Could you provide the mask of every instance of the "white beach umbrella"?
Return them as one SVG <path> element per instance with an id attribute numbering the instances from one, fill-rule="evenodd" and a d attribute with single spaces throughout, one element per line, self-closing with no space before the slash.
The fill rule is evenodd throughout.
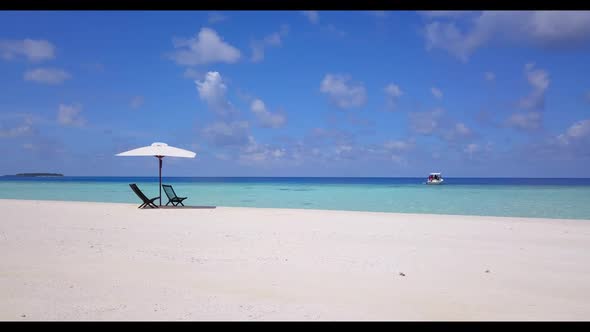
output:
<path id="1" fill-rule="evenodd" d="M 156 142 L 148 146 L 139 148 L 116 154 L 116 156 L 151 156 L 155 157 L 159 159 L 159 181 L 160 205 L 161 207 L 161 193 L 162 177 L 161 173 L 162 169 L 162 158 L 167 157 L 195 158 L 196 154 L 197 153 L 186 150 L 170 146 L 169 147 L 166 143 Z"/>

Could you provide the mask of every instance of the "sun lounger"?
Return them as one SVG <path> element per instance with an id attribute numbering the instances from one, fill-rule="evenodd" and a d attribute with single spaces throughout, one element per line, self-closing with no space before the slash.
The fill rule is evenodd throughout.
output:
<path id="1" fill-rule="evenodd" d="M 151 208 L 158 208 L 158 206 L 154 204 L 154 201 L 160 198 L 161 197 L 157 197 L 150 199 L 149 200 L 137 186 L 136 184 L 129 184 L 132 189 L 135 193 L 143 202 L 138 208 L 143 208 L 148 206 Z"/>
<path id="2" fill-rule="evenodd" d="M 163 184 L 162 187 L 164 190 L 169 200 L 166 204 L 167 207 L 171 202 L 173 206 L 183 205 L 182 201 L 188 198 L 186 197 L 178 197 L 175 192 L 171 185 L 167 185 Z"/>

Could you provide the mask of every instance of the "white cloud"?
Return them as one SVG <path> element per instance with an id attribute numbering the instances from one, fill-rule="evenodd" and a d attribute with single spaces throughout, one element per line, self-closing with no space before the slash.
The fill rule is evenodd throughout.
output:
<path id="1" fill-rule="evenodd" d="M 384 143 L 384 148 L 391 151 L 396 152 L 405 152 L 410 150 L 414 148 L 415 144 L 415 142 L 410 140 L 406 141 L 400 140 L 389 140 Z"/>
<path id="2" fill-rule="evenodd" d="M 545 104 L 545 94 L 550 84 L 550 80 L 547 71 L 540 69 L 535 69 L 534 63 L 529 63 L 525 65 L 525 75 L 532 88 L 532 92 L 527 96 L 518 101 L 518 107 L 524 110 L 524 112 L 518 112 L 511 115 L 506 122 L 507 125 L 518 129 L 531 130 L 539 129 L 541 127 L 543 120 L 543 116 L 542 112 Z"/>
<path id="3" fill-rule="evenodd" d="M 0 138 L 9 138 L 16 137 L 25 136 L 32 133 L 33 132 L 33 128 L 32 126 L 33 122 L 32 117 L 25 117 L 23 123 L 15 127 L 6 129 L 0 128 Z"/>
<path id="4" fill-rule="evenodd" d="M 227 88 L 219 72 L 208 72 L 203 81 L 195 81 L 200 98 L 206 102 L 211 110 L 215 112 L 219 115 L 227 115 L 231 110 L 231 105 L 226 97 Z"/>
<path id="5" fill-rule="evenodd" d="M 479 151 L 481 149 L 479 145 L 474 143 L 470 143 L 472 144 L 468 144 L 464 149 L 464 152 L 469 154 L 471 156 L 475 153 Z"/>
<path id="6" fill-rule="evenodd" d="M 363 106 L 366 102 L 367 98 L 365 88 L 361 83 L 351 82 L 350 76 L 346 75 L 330 74 L 326 74 L 320 85 L 320 92 L 325 93 L 337 107 L 345 109 Z"/>
<path id="7" fill-rule="evenodd" d="M 136 109 L 137 109 L 143 105 L 145 100 L 143 96 L 136 96 L 134 97 L 133 97 L 130 103 L 131 108 Z"/>
<path id="8" fill-rule="evenodd" d="M 287 155 L 287 150 L 284 148 L 273 147 L 267 144 L 259 144 L 252 136 L 248 136 L 248 144 L 241 148 L 239 159 L 240 163 L 248 165 L 267 165 L 271 162 L 275 162 L 284 159 Z"/>
<path id="9" fill-rule="evenodd" d="M 473 137 L 474 135 L 473 131 L 463 123 L 459 122 L 450 126 L 446 126 L 446 128 L 440 128 L 438 133 L 440 137 L 449 142 L 453 142 L 467 139 Z"/>
<path id="10" fill-rule="evenodd" d="M 58 121 L 61 125 L 68 126 L 78 126 L 76 127 L 82 126 L 87 122 L 80 114 L 82 110 L 81 105 L 70 105 L 60 104 L 58 111 Z"/>
<path id="11" fill-rule="evenodd" d="M 399 97 L 403 95 L 403 93 L 399 87 L 398 85 L 391 83 L 385 87 L 385 93 L 389 96 L 395 98 Z"/>
<path id="12" fill-rule="evenodd" d="M 302 13 L 312 24 L 316 24 L 319 23 L 319 15 L 318 11 L 302 11 Z"/>
<path id="13" fill-rule="evenodd" d="M 490 81 L 494 81 L 495 79 L 495 74 L 492 72 L 485 72 L 484 75 L 485 80 Z"/>
<path id="14" fill-rule="evenodd" d="M 252 54 L 251 59 L 252 62 L 258 62 L 264 59 L 265 53 L 265 48 L 269 46 L 278 47 L 282 45 L 282 41 L 284 37 L 288 35 L 289 29 L 289 25 L 283 24 L 278 32 L 275 32 L 268 35 L 262 40 L 256 40 L 251 43 Z"/>
<path id="15" fill-rule="evenodd" d="M 427 50 L 437 48 L 445 50 L 463 61 L 467 61 L 470 56 L 476 49 L 493 40 L 501 42 L 527 43 L 544 47 L 559 47 L 563 46 L 570 47 L 582 43 L 587 44 L 590 40 L 590 11 L 485 11 L 463 21 L 461 16 L 455 16 L 456 20 L 448 22 L 440 21 L 434 21 L 427 24 L 424 29 L 424 34 Z M 470 26 L 466 29 L 458 29 L 458 23 Z M 453 15 L 439 15 L 440 17 L 453 18 Z M 437 15 L 430 15 L 434 19 Z"/>
<path id="16" fill-rule="evenodd" d="M 433 111 L 425 112 L 413 112 L 409 113 L 410 121 L 410 126 L 413 131 L 420 134 L 429 135 L 439 128 L 440 124 L 440 119 L 444 112 L 442 109 L 434 109 Z"/>
<path id="17" fill-rule="evenodd" d="M 204 128 L 202 132 L 203 136 L 212 144 L 216 146 L 242 146 L 248 142 L 249 132 L 249 125 L 247 121 L 220 122 L 216 122 Z"/>
<path id="18" fill-rule="evenodd" d="M 386 109 L 389 111 L 394 111 L 396 106 L 397 100 L 400 97 L 404 94 L 403 92 L 397 84 L 389 83 L 383 90 L 385 91 L 386 103 Z"/>
<path id="19" fill-rule="evenodd" d="M 463 141 L 474 136 L 474 132 L 465 124 L 461 122 L 456 122 L 446 116 L 444 110 L 438 108 L 431 111 L 423 112 L 409 112 L 410 128 L 413 132 L 424 135 L 435 135 L 444 140 L 450 143 L 454 142 Z"/>
<path id="20" fill-rule="evenodd" d="M 401 166 L 407 166 L 408 164 L 407 159 L 403 157 L 398 155 L 391 155 L 390 157 L 391 161 L 392 161 L 397 164 Z"/>
<path id="21" fill-rule="evenodd" d="M 26 39 L 22 40 L 0 40 L 0 56 L 4 59 L 9 60 L 19 56 L 25 56 L 29 61 L 36 62 L 52 59 L 55 57 L 55 46 L 47 40 L 39 40 Z"/>
<path id="22" fill-rule="evenodd" d="M 482 161 L 486 160 L 484 158 L 489 157 L 493 150 L 492 147 L 493 147 L 493 143 L 488 141 L 484 146 L 483 146 L 479 144 L 472 143 L 468 144 L 464 147 L 463 152 L 468 155 L 469 159 L 473 160 L 475 156 L 476 157 Z"/>
<path id="23" fill-rule="evenodd" d="M 460 135 L 462 135 L 467 136 L 471 134 L 471 131 L 465 124 L 461 123 L 457 123 L 455 126 L 455 131 Z"/>
<path id="24" fill-rule="evenodd" d="M 169 56 L 180 65 L 197 65 L 220 62 L 227 63 L 234 63 L 238 61 L 241 55 L 238 49 L 223 41 L 213 29 L 203 27 L 195 38 L 185 39 L 178 39 L 174 40 L 174 48 L 180 49 Z"/>
<path id="25" fill-rule="evenodd" d="M 432 87 L 431 90 L 432 95 L 436 98 L 439 99 L 441 99 L 443 96 L 443 94 L 441 90 L 435 87 Z"/>
<path id="26" fill-rule="evenodd" d="M 424 33 L 426 41 L 426 49 L 429 50 L 439 48 L 447 51 L 461 60 L 466 61 L 475 48 L 479 47 L 481 43 L 481 38 L 478 34 L 470 35 L 466 35 L 459 30 L 454 23 L 442 23 L 437 21 L 430 23 L 425 26 Z"/>
<path id="27" fill-rule="evenodd" d="M 585 119 L 587 120 L 582 120 L 575 123 L 569 127 L 565 133 L 557 136 L 558 141 L 563 144 L 568 145 L 573 142 L 579 141 L 590 138 L 590 119 Z"/>
<path id="28" fill-rule="evenodd" d="M 540 129 L 542 121 L 542 116 L 540 112 L 530 111 L 531 112 L 515 113 L 510 116 L 506 122 L 508 126 L 513 127 L 519 129 L 529 130 Z"/>
<path id="29" fill-rule="evenodd" d="M 338 28 L 336 28 L 333 24 L 329 24 L 324 27 L 324 29 L 328 32 L 334 34 L 340 37 L 344 37 L 347 33 L 344 31 Z"/>
<path id="30" fill-rule="evenodd" d="M 66 80 L 71 78 L 70 74 L 63 70 L 54 68 L 38 68 L 31 70 L 27 71 L 24 75 L 24 79 L 28 81 L 33 81 L 39 83 L 53 85 L 57 85 L 62 83 Z"/>
<path id="31" fill-rule="evenodd" d="M 574 138 L 579 138 L 583 137 L 590 136 L 590 120 L 581 120 L 583 121 L 579 121 L 571 126 L 566 132 L 567 136 Z"/>
<path id="32" fill-rule="evenodd" d="M 524 109 L 531 110 L 539 110 L 544 107 L 545 93 L 550 83 L 549 79 L 548 74 L 545 70 L 539 69 L 534 69 L 534 63 L 530 63 L 525 65 L 525 75 L 529 83 L 533 89 L 530 95 L 524 98 L 519 101 L 519 106 Z"/>
<path id="33" fill-rule="evenodd" d="M 282 114 L 273 113 L 268 111 L 263 101 L 259 99 L 254 99 L 251 104 L 251 109 L 258 119 L 261 126 L 265 127 L 276 128 L 282 127 L 286 122 L 286 115 Z"/>

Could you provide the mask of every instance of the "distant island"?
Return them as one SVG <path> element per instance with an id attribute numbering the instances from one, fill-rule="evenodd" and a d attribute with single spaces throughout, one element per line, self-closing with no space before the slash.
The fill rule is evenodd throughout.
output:
<path id="1" fill-rule="evenodd" d="M 5 175 L 8 176 L 29 177 L 61 177 L 65 176 L 63 174 L 55 173 L 18 173 L 20 174 L 12 175 Z"/>

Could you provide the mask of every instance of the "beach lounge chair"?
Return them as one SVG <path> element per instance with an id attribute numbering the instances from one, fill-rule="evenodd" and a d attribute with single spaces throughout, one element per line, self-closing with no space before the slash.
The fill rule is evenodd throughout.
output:
<path id="1" fill-rule="evenodd" d="M 178 197 L 173 189 L 171 185 L 167 185 L 163 184 L 162 187 L 164 190 L 169 200 L 166 204 L 166 206 L 171 203 L 172 203 L 173 206 L 178 206 L 179 204 L 183 206 L 185 205 L 181 202 L 187 198 L 188 197 Z"/>
<path id="2" fill-rule="evenodd" d="M 129 184 L 132 189 L 135 193 L 143 202 L 138 208 L 143 208 L 148 206 L 151 208 L 158 208 L 158 206 L 154 204 L 154 201 L 160 198 L 161 197 L 157 197 L 150 199 L 149 200 L 137 186 L 136 184 Z"/>

